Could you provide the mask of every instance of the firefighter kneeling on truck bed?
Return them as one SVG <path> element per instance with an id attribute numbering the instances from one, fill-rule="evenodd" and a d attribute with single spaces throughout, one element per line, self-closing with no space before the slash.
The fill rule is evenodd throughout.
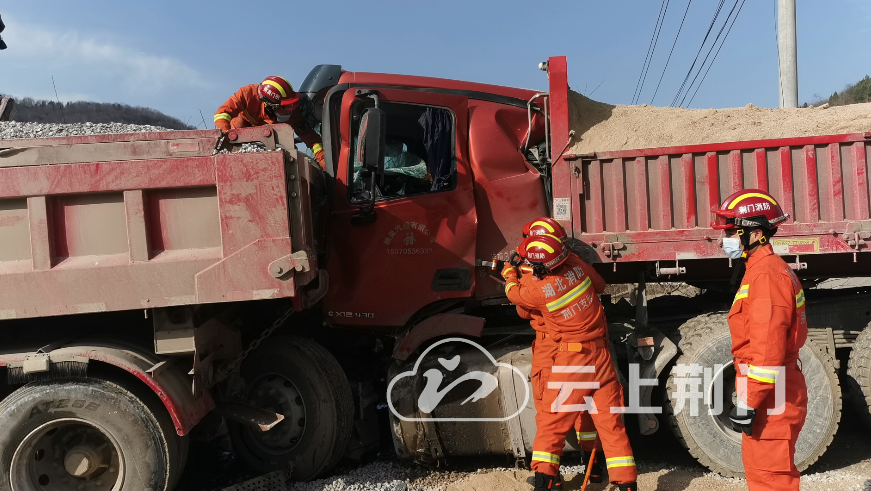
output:
<path id="1" fill-rule="evenodd" d="M 283 77 L 269 76 L 260 85 L 250 84 L 241 88 L 219 107 L 214 116 L 214 122 L 217 128 L 225 132 L 233 129 L 279 123 L 289 123 L 296 134 L 314 154 L 322 169 L 324 168 L 324 160 L 321 136 L 313 128 L 315 121 L 311 113 L 311 102 L 293 89 L 292 85 Z"/>
<path id="2" fill-rule="evenodd" d="M 544 331 L 535 342 L 531 380 L 536 409 L 536 435 L 533 445 L 532 468 L 535 472 L 534 485 L 536 491 L 562 488 L 562 479 L 559 473 L 560 458 L 567 434 L 581 420 L 579 416 L 584 411 L 589 412 L 605 453 L 609 480 L 623 491 L 636 491 L 637 472 L 631 447 L 619 411 L 613 413 L 610 408 L 623 406 L 623 392 L 612 362 L 607 340 L 607 326 L 602 305 L 596 295 L 604 290 L 605 282 L 592 267 L 573 254 L 558 237 L 549 234 L 531 235 L 520 244 L 517 251 L 523 262 L 532 266 L 532 274 L 519 276 L 517 270 L 518 261 L 514 259 L 501 272 L 506 281 L 506 294 L 509 300 L 519 307 L 542 315 Z"/>
<path id="3" fill-rule="evenodd" d="M 770 194 L 762 190 L 746 189 L 730 195 L 714 213 L 713 228 L 724 231 L 723 250 L 731 259 L 744 261 L 746 269 L 728 315 L 734 361 L 737 372 L 736 383 L 738 402 L 730 415 L 733 428 L 742 432 L 742 459 L 749 490 L 799 491 L 800 475 L 794 463 L 795 444 L 805 421 L 808 400 L 805 380 L 800 368 L 799 351 L 808 337 L 804 293 L 800 282 L 787 263 L 774 252 L 769 240 L 777 231 L 777 226 L 789 217 Z M 784 384 L 785 391 L 774 390 L 777 384 Z M 778 391 L 785 395 L 784 400 L 778 400 Z"/>

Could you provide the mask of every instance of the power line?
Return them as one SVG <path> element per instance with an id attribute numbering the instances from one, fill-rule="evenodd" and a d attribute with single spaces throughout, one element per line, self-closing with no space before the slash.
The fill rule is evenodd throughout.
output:
<path id="1" fill-rule="evenodd" d="M 653 105 L 657 94 L 665 74 L 668 66 L 681 32 L 688 13 L 690 7 L 692 3 L 692 0 L 689 0 L 688 4 L 673 44 L 666 63 L 652 98 L 651 101 L 651 105 Z"/>
<path id="2" fill-rule="evenodd" d="M 65 116 L 62 103 L 60 103 L 54 79 L 52 74 L 52 81 L 54 90 L 56 95 L 56 99 L 60 108 L 60 110 L 62 114 L 62 119 L 64 123 L 65 124 L 66 124 L 65 120 Z"/>
<path id="3" fill-rule="evenodd" d="M 646 75 L 652 58 L 665 17 L 670 0 L 663 0 L 656 24 L 651 39 L 646 57 L 642 67 L 641 73 L 639 77 L 633 97 L 632 104 L 636 104 L 640 97 Z"/>
<path id="4" fill-rule="evenodd" d="M 684 106 L 684 102 L 685 102 L 696 81 L 704 68 L 711 54 L 716 46 L 726 27 L 729 23 L 729 20 L 737 7 L 739 0 L 735 0 L 735 3 L 726 18 L 711 46 L 703 62 L 683 96 L 680 102 L 680 106 Z"/>
<path id="5" fill-rule="evenodd" d="M 697 54 L 680 87 L 678 92 L 669 106 L 675 106 L 677 103 L 689 79 L 692 74 L 699 57 L 707 41 L 725 2 L 725 0 L 720 0 L 711 22 Z"/>
<path id="6" fill-rule="evenodd" d="M 728 29 L 724 38 L 713 58 L 705 73 L 696 89 L 687 106 L 688 107 L 691 105 L 694 99 L 700 88 L 704 82 L 710 70 L 718 56 L 720 51 L 725 43 L 741 11 L 746 0 L 742 0 L 739 8 L 733 19 L 731 24 Z M 728 17 L 727 20 L 728 23 Z"/>

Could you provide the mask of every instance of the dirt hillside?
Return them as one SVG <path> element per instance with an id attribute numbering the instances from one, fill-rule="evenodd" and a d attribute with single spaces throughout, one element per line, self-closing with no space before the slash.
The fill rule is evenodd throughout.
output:
<path id="1" fill-rule="evenodd" d="M 849 133 L 871 132 L 871 103 L 835 107 L 787 109 L 770 109 L 749 105 L 743 108 L 715 109 L 690 109 L 641 106 L 612 105 L 592 100 L 572 91 L 570 95 L 571 128 L 575 131 L 572 147 L 566 152 L 579 154 L 606 151 L 713 143 Z"/>

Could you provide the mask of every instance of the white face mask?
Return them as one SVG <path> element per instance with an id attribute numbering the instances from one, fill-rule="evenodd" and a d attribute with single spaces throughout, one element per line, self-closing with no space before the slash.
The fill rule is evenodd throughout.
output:
<path id="1" fill-rule="evenodd" d="M 279 122 L 285 122 L 289 120 L 290 116 L 291 115 L 282 115 L 278 114 L 277 116 L 276 114 L 276 121 Z"/>
<path id="2" fill-rule="evenodd" d="M 739 259 L 742 255 L 743 252 L 740 239 L 737 237 L 725 237 L 723 239 L 722 248 L 727 256 L 732 259 Z"/>

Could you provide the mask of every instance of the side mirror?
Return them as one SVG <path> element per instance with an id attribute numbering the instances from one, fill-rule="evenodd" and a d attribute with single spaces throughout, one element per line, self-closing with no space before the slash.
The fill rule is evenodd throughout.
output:
<path id="1" fill-rule="evenodd" d="M 375 107 L 367 110 L 362 116 L 358 132 L 356 160 L 370 173 L 369 194 L 369 201 L 368 205 L 361 207 L 358 213 L 351 216 L 351 225 L 358 225 L 367 224 L 375 221 L 376 179 L 380 179 L 383 186 L 384 171 L 386 148 L 386 115 L 382 109 Z"/>

